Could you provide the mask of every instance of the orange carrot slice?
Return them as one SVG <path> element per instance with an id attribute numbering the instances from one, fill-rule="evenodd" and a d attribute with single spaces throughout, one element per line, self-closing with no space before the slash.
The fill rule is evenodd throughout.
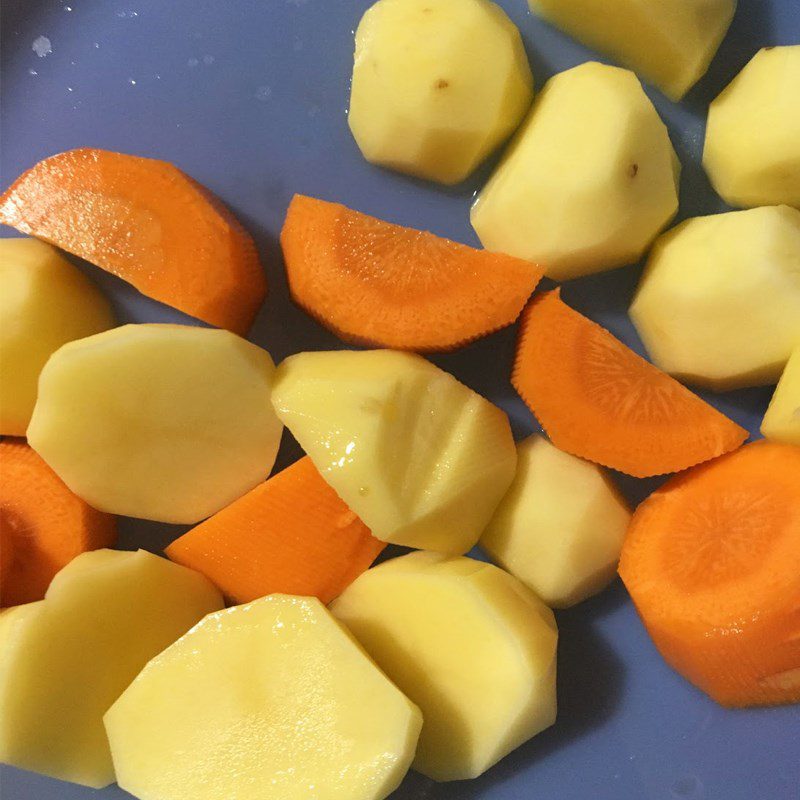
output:
<path id="1" fill-rule="evenodd" d="M 234 603 L 245 603 L 272 593 L 314 596 L 327 603 L 334 599 L 359 575 L 369 567 L 386 545 L 372 536 L 367 528 L 326 483 L 308 457 L 304 457 L 176 540 L 165 551 L 169 559 L 203 573 Z"/>
<path id="2" fill-rule="evenodd" d="M 296 194 L 290 205 L 281 236 L 290 290 L 295 302 L 346 342 L 413 351 L 450 350 L 514 323 L 542 275 L 542 270 L 532 263 L 498 253 L 475 249 L 428 233 L 392 224 L 332 203 Z"/>
<path id="3" fill-rule="evenodd" d="M 679 471 L 739 447 L 749 433 L 627 347 L 606 330 L 566 305 L 557 290 L 536 297 L 523 314 L 512 383 L 557 447 L 568 452 L 637 477 L 644 477 Z"/>
<path id="4" fill-rule="evenodd" d="M 113 516 L 95 510 L 71 492 L 43 460 L 23 440 L 5 439 L 0 444 L 0 561 L 0 605 L 7 606 L 41 600 L 55 574 L 75 557 L 85 551 L 112 546 L 116 537 L 115 520 Z"/>
<path id="5" fill-rule="evenodd" d="M 642 619 L 660 652 L 672 667 L 720 703 L 730 706 L 800 702 L 800 446 L 758 441 L 673 479 L 640 506 L 633 518 L 623 549 L 619 570 Z"/>
<path id="6" fill-rule="evenodd" d="M 252 240 L 216 198 L 170 163 L 89 148 L 65 152 L 45 159 L 24 174 L 0 197 L 0 221 L 58 246 L 126 280 L 144 294 L 206 322 L 245 335 L 266 295 L 266 280 Z"/>

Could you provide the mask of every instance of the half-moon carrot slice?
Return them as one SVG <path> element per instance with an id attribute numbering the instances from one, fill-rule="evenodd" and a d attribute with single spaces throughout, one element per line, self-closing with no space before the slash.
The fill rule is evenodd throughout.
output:
<path id="1" fill-rule="evenodd" d="M 58 571 L 80 553 L 113 545 L 116 537 L 115 518 L 92 508 L 71 492 L 46 463 L 23 440 L 5 439 L 0 444 L 0 560 L 0 576 L 0 605 L 5 606 L 21 604 L 42 599 L 52 579 Z"/>
<path id="2" fill-rule="evenodd" d="M 24 173 L 0 198 L 0 222 L 51 243 L 126 280 L 144 294 L 206 322 L 245 335 L 266 295 L 266 280 L 251 238 L 218 199 L 170 163 L 85 147 L 46 158 Z"/>
<path id="3" fill-rule="evenodd" d="M 730 706 L 800 702 L 800 446 L 758 441 L 672 479 L 643 503 L 635 513 L 623 549 L 619 572 L 649 633 L 667 662 L 686 678 L 720 703 Z"/>
<path id="4" fill-rule="evenodd" d="M 203 573 L 234 603 L 245 603 L 272 593 L 314 596 L 327 603 L 334 599 L 359 575 L 369 567 L 385 547 L 326 483 L 309 458 L 304 457 L 176 540 L 165 551 L 169 559 Z"/>
<path id="5" fill-rule="evenodd" d="M 288 209 L 281 239 L 291 294 L 296 303 L 345 341 L 365 345 L 415 351 L 451 350 L 515 322 L 542 275 L 542 270 L 532 263 L 498 253 L 472 248 L 425 232 L 389 223 L 333 203 L 296 194 Z"/>
<path id="6" fill-rule="evenodd" d="M 639 478 L 679 471 L 739 447 L 748 436 L 748 432 L 617 340 L 611 333 L 566 305 L 557 289 L 536 297 L 523 314 L 512 383 L 558 448 Z"/>

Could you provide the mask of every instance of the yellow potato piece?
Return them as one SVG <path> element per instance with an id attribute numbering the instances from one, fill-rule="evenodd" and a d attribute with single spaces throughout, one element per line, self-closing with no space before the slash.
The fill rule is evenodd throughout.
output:
<path id="1" fill-rule="evenodd" d="M 487 0 L 379 0 L 363 17 L 357 30 L 349 116 L 350 128 L 366 160 L 448 185 L 462 181 L 517 127 L 533 98 L 533 80 L 519 32 L 502 9 Z"/>
<path id="2" fill-rule="evenodd" d="M 422 722 L 420 712 L 378 669 L 317 599 L 274 595 L 209 616 L 175 644 L 151 661 L 104 717 L 120 787 L 145 800 L 382 800 L 399 785 L 411 762 Z"/>
<path id="3" fill-rule="evenodd" d="M 433 780 L 446 781 L 477 777 L 518 746 L 553 723 L 556 715 L 556 655 L 557 631 L 552 612 L 518 580 L 494 566 L 463 557 L 450 558 L 440 554 L 418 552 L 385 562 L 361 575 L 330 608 L 344 622 L 387 675 L 421 708 L 424 722 L 413 767 Z"/>
<path id="4" fill-rule="evenodd" d="M 602 590 L 614 579 L 623 541 L 631 515 L 625 503 L 601 467 L 561 451 L 541 436 L 535 435 L 518 444 L 518 466 L 515 480 L 480 540 L 480 545 L 494 561 L 528 586 L 549 606 L 559 608 L 571 606 Z"/>
<path id="5" fill-rule="evenodd" d="M 667 130 L 632 71 L 588 62 L 551 78 L 540 94 L 531 113 L 472 208 L 471 222 L 485 247 L 539 263 L 549 277 L 560 281 L 610 269 L 637 261 L 677 211 L 679 163 L 671 145 Z"/>
<path id="6" fill-rule="evenodd" d="M 109 305 L 101 294 L 82 273 L 48 244 L 29 238 L 0 239 L 0 435 L 24 436 L 36 401 L 39 374 L 50 355 L 67 342 L 103 331 L 114 326 L 115 322 Z"/>
<path id="7" fill-rule="evenodd" d="M 277 413 L 333 488 L 381 541 L 461 555 L 476 542 L 514 476 L 517 455 L 507 416 L 497 407 L 418 355 L 386 350 L 303 353 L 289 358 L 279 367 L 272 399 Z"/>
<path id="8" fill-rule="evenodd" d="M 732 21 L 737 4 L 735 0 L 607 0 L 529 0 L 530 9 L 592 48 L 608 54 L 658 87 L 671 99 L 677 101 L 705 74 Z"/>
<path id="9" fill-rule="evenodd" d="M 710 105 L 703 158 L 703 164 L 716 191 L 730 205 L 743 207 L 785 204 L 800 208 L 800 72 L 800 44 L 790 46 L 765 48 L 759 51 L 732 82 Z"/>
<path id="10" fill-rule="evenodd" d="M 798 336 L 798 343 L 789 360 L 779 382 L 761 426 L 761 432 L 766 438 L 800 446 L 800 336 Z"/>
<path id="11" fill-rule="evenodd" d="M 41 374 L 38 399 L 28 431 L 28 441 L 76 494 L 101 511 L 166 522 L 190 524 L 209 516 L 252 489 L 268 475 L 276 456 L 282 430 L 269 402 L 275 364 L 264 350 L 227 331 L 186 326 L 149 324 L 129 325 L 68 344 L 54 354 Z"/>
<path id="12" fill-rule="evenodd" d="M 629 313 L 653 361 L 662 369 L 682 379 L 719 391 L 775 383 L 800 337 L 800 211 L 786 206 L 761 208 L 690 219 L 661 237 L 653 249 Z"/>
<path id="13" fill-rule="evenodd" d="M 102 717 L 151 657 L 155 656 L 207 614 L 224 606 L 222 597 L 207 579 L 200 574 L 149 553 L 97 550 L 80 555 L 57 574 L 42 601 L 10 609 L 0 613 L 0 762 L 100 789 L 116 780 Z"/>

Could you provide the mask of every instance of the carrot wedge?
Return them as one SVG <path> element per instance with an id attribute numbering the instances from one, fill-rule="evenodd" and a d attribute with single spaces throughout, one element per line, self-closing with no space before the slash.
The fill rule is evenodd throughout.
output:
<path id="1" fill-rule="evenodd" d="M 52 579 L 59 570 L 82 552 L 112 546 L 116 538 L 115 518 L 92 508 L 71 492 L 43 460 L 23 440 L 5 439 L 0 444 L 0 590 L 0 605 L 7 606 L 26 603 L 42 599 Z"/>
<path id="2" fill-rule="evenodd" d="M 749 433 L 620 342 L 611 333 L 566 305 L 555 290 L 536 297 L 523 314 L 512 379 L 512 383 L 557 447 L 570 453 L 640 478 L 679 471 L 740 447 Z"/>
<path id="3" fill-rule="evenodd" d="M 54 155 L 26 171 L 0 198 L 0 221 L 87 260 L 129 282 L 142 293 L 208 323 L 245 335 L 266 295 L 266 281 L 253 242 L 229 211 L 210 193 L 170 163 L 101 150 L 85 148 Z"/>
<path id="4" fill-rule="evenodd" d="M 326 483 L 308 457 L 304 457 L 176 540 L 165 551 L 169 559 L 203 573 L 234 603 L 245 603 L 272 593 L 315 596 L 326 604 L 336 597 L 377 558 L 386 545 L 372 536 L 367 528 Z"/>
<path id="5" fill-rule="evenodd" d="M 619 571 L 645 625 L 665 660 L 677 671 L 724 706 L 741 706 L 800 702 L 800 447 L 761 440 L 674 478 L 644 502 L 635 513 L 624 544 Z"/>
<path id="6" fill-rule="evenodd" d="M 291 296 L 299 306 L 345 341 L 372 346 L 425 352 L 451 350 L 514 323 L 540 279 L 543 271 L 532 263 L 505 255 L 472 248 L 425 232 L 385 222 L 336 204 L 296 194 L 288 210 L 281 238 Z"/>

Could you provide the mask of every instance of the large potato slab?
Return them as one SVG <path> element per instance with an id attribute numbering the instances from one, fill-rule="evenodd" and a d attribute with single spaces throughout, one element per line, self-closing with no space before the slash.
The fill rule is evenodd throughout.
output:
<path id="1" fill-rule="evenodd" d="M 551 611 L 519 581 L 494 566 L 463 557 L 451 558 L 435 553 L 418 552 L 385 562 L 361 575 L 332 605 L 332 612 L 345 623 L 386 674 L 421 708 L 424 722 L 413 767 L 434 780 L 445 781 L 477 777 L 518 746 L 554 722 L 556 713 L 555 685 L 557 628 Z"/>
<path id="2" fill-rule="evenodd" d="M 703 157 L 703 164 L 716 191 L 731 205 L 744 207 L 785 204 L 800 207 L 800 44 L 761 49 L 710 106 Z"/>
<path id="3" fill-rule="evenodd" d="M 678 210 L 678 163 L 664 125 L 633 72 L 596 63 L 586 63 L 552 77 L 540 94 L 530 114 L 472 208 L 471 222 L 485 247 L 538 263 L 552 279 L 564 280 L 617 267 L 637 261 Z"/>
<path id="4" fill-rule="evenodd" d="M 147 324 L 128 325 L 66 345 L 54 354 L 41 373 L 38 399 L 28 431 L 28 441 L 75 493 L 99 510 L 158 521 L 191 524 L 213 514 L 254 487 L 267 476 L 275 460 L 282 430 L 269 402 L 275 364 L 266 351 L 229 332 L 188 326 Z"/>
<path id="5" fill-rule="evenodd" d="M 39 374 L 50 355 L 67 342 L 104 331 L 115 324 L 110 307 L 102 295 L 81 272 L 49 245 L 32 238 L 0 239 L 0 435 L 24 436 L 36 401 Z"/>
<path id="6" fill-rule="evenodd" d="M 761 432 L 766 438 L 800 446 L 800 336 L 798 343 L 789 360 L 781 377 L 761 426 Z"/>
<path id="7" fill-rule="evenodd" d="M 222 595 L 200 574 L 143 551 L 133 552 L 99 550 L 80 555 L 55 576 L 43 601 L 11 608 L 0 615 L 0 762 L 98 789 L 116 780 L 102 717 L 143 666 L 208 613 L 223 607 Z"/>
<path id="8" fill-rule="evenodd" d="M 350 128 L 366 160 L 448 185 L 465 179 L 519 124 L 533 97 L 533 80 L 519 32 L 500 7 L 487 0 L 380 0 L 363 16 L 357 31 L 349 115 Z"/>
<path id="9" fill-rule="evenodd" d="M 776 382 L 800 336 L 800 211 L 786 206 L 761 208 L 690 219 L 662 236 L 654 247 L 629 313 L 653 361 L 662 369 L 685 380 L 719 391 Z"/>
<path id="10" fill-rule="evenodd" d="M 474 545 L 512 480 L 516 465 L 516 452 L 507 416 L 498 408 L 419 355 L 386 350 L 301 353 L 285 360 L 279 367 L 272 398 L 277 413 L 336 492 L 381 541 L 462 555 Z"/>
<path id="11" fill-rule="evenodd" d="M 631 515 L 624 501 L 601 467 L 560 450 L 541 436 L 535 435 L 518 444 L 518 466 L 515 480 L 481 538 L 480 544 L 493 560 L 528 586 L 549 606 L 560 608 L 571 606 L 602 590 L 614 578 L 625 534 Z"/>
<path id="12" fill-rule="evenodd" d="M 384 676 L 317 599 L 272 595 L 207 617 L 188 634 L 151 661 L 108 712 L 105 721 L 120 786 L 143 800 L 310 800 L 382 800 L 399 785 L 412 760 L 421 724 L 420 711 Z"/>

